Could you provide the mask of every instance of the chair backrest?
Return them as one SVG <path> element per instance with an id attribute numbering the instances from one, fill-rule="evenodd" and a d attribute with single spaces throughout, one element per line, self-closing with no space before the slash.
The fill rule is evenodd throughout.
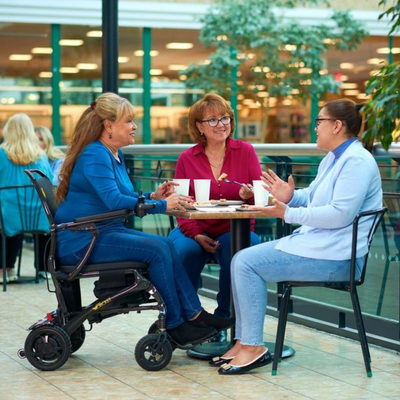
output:
<path id="1" fill-rule="evenodd" d="M 354 284 L 359 285 L 363 284 L 365 277 L 367 264 L 368 260 L 368 256 L 374 235 L 384 215 L 388 210 L 386 207 L 382 207 L 382 208 L 374 210 L 362 212 L 357 215 L 354 220 L 353 225 L 352 250 L 351 266 L 350 285 Z M 359 224 L 360 220 L 364 218 L 371 218 L 371 225 L 367 237 L 367 243 L 368 251 L 365 258 L 364 263 L 363 269 L 360 278 L 355 282 L 355 272 L 357 253 L 358 232 Z"/>
<path id="2" fill-rule="evenodd" d="M 55 187 L 47 176 L 40 170 L 33 169 L 31 170 L 26 170 L 24 171 L 28 176 L 32 182 L 34 188 L 35 188 L 43 207 L 51 227 L 55 224 L 54 220 L 55 214 L 57 210 L 57 205 L 55 197 Z M 36 178 L 34 174 L 41 176 L 38 178 Z"/>
<path id="3" fill-rule="evenodd" d="M 42 233 L 47 232 L 47 228 L 41 220 L 42 208 L 39 199 L 34 190 L 34 186 L 29 184 L 30 185 L 18 185 L 3 187 L 0 188 L 0 232 L 5 236 L 12 236 L 23 233 Z"/>
<path id="4" fill-rule="evenodd" d="M 394 242 L 398 251 L 400 251 L 400 193 L 385 193 L 383 200 L 385 205 L 388 209 L 388 219 L 393 230 L 393 236 Z"/>

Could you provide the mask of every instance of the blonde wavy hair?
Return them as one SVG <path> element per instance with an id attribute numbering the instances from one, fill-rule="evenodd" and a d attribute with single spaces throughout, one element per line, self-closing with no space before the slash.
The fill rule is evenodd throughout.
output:
<path id="1" fill-rule="evenodd" d="M 62 151 L 54 145 L 54 140 L 53 136 L 51 132 L 47 127 L 43 126 L 35 126 L 34 130 L 35 130 L 36 133 L 40 135 L 45 145 L 45 149 L 44 150 L 49 160 L 52 161 L 59 159 L 64 158 L 65 155 L 63 151 Z"/>
<path id="2" fill-rule="evenodd" d="M 135 112 L 134 108 L 128 100 L 114 93 L 103 93 L 84 111 L 77 123 L 73 132 L 62 168 L 59 177 L 60 183 L 57 189 L 56 196 L 57 203 L 65 200 L 69 187 L 70 177 L 75 164 L 85 147 L 99 139 L 104 128 L 104 121 L 107 120 L 114 122 L 119 122 L 121 118 L 128 117 L 134 118 Z"/>
<path id="3" fill-rule="evenodd" d="M 0 147 L 3 148 L 9 160 L 15 164 L 20 165 L 27 165 L 35 162 L 43 156 L 44 151 L 40 148 L 38 140 L 35 133 L 33 124 L 28 115 L 21 113 L 12 116 L 7 122 L 4 128 L 3 134 L 4 140 Z"/>

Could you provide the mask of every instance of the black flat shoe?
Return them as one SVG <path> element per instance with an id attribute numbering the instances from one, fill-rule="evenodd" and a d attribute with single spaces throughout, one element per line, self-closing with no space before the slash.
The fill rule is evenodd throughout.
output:
<path id="1" fill-rule="evenodd" d="M 232 366 L 231 364 L 227 364 L 223 365 L 218 369 L 218 373 L 224 375 L 236 375 L 243 374 L 253 369 L 262 367 L 272 362 L 272 358 L 270 352 L 268 351 L 262 355 L 254 361 L 247 365 L 243 366 Z"/>
<path id="2" fill-rule="evenodd" d="M 201 343 L 209 340 L 217 335 L 217 331 L 213 328 L 197 328 L 193 326 L 186 322 L 185 322 L 177 327 L 170 329 L 166 329 L 169 336 L 177 345 L 182 347 L 190 345 L 200 344 Z"/>
<path id="3" fill-rule="evenodd" d="M 204 310 L 203 309 L 195 320 L 187 321 L 191 325 L 200 328 L 213 328 L 219 331 L 225 330 L 234 326 L 235 322 L 235 318 L 231 317 L 232 318 L 224 318 L 213 315 Z"/>
<path id="4" fill-rule="evenodd" d="M 234 357 L 225 358 L 219 357 L 214 357 L 210 362 L 209 360 L 209 365 L 213 367 L 219 367 L 230 362 Z"/>

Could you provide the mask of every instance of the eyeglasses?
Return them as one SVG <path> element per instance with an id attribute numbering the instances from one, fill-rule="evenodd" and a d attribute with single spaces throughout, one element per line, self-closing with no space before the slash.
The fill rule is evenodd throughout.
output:
<path id="1" fill-rule="evenodd" d="M 315 121 L 315 126 L 318 128 L 321 122 L 326 120 L 335 121 L 338 119 L 328 118 L 316 118 Z"/>
<path id="2" fill-rule="evenodd" d="M 201 120 L 201 122 L 206 122 L 208 123 L 210 127 L 216 127 L 219 123 L 220 122 L 225 126 L 230 124 L 232 119 L 230 116 L 225 116 L 219 119 L 215 118 L 211 118 L 206 120 Z"/>

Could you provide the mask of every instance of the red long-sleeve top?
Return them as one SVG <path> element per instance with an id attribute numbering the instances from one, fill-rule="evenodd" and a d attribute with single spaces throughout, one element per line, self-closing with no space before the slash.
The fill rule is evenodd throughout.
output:
<path id="1" fill-rule="evenodd" d="M 239 194 L 240 186 L 235 184 L 217 181 L 213 174 L 203 144 L 198 144 L 193 147 L 185 151 L 179 156 L 176 167 L 175 176 L 176 179 L 190 179 L 189 195 L 195 197 L 194 186 L 194 179 L 211 179 L 210 195 L 210 199 L 215 200 L 223 199 L 232 200 L 241 200 Z M 257 156 L 253 147 L 250 143 L 230 138 L 226 140 L 226 148 L 224 161 L 222 166 L 221 173 L 226 173 L 229 180 L 234 180 L 243 183 L 248 183 L 252 184 L 252 180 L 259 180 L 261 175 L 261 167 Z M 193 237 L 199 234 L 206 234 L 212 238 L 215 238 L 225 233 L 230 231 L 230 220 L 193 220 L 181 218 L 177 218 L 178 225 L 184 234 L 189 237 Z M 254 220 L 251 220 L 251 228 L 254 232 Z M 246 202 L 253 203 L 254 198 L 252 198 Z"/>

